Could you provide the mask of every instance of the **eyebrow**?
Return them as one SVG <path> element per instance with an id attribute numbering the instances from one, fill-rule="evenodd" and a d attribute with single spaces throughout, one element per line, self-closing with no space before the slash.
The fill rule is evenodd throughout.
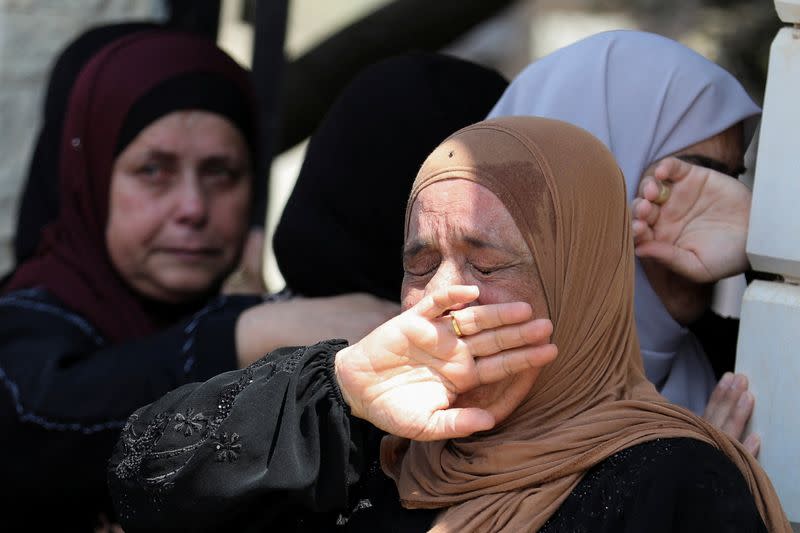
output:
<path id="1" fill-rule="evenodd" d="M 219 164 L 228 165 L 235 165 L 241 163 L 245 163 L 239 161 L 235 158 L 229 155 L 211 155 L 200 160 L 201 164 L 206 165 L 215 165 Z"/>
<path id="2" fill-rule="evenodd" d="M 739 175 L 745 172 L 747 169 L 742 165 L 736 168 L 732 169 L 727 165 L 717 159 L 698 154 L 682 154 L 675 156 L 679 159 L 688 163 L 697 165 L 714 170 L 738 179 Z"/>
<path id="3" fill-rule="evenodd" d="M 148 158 L 163 159 L 161 160 L 168 159 L 176 159 L 177 157 L 176 153 L 151 148 L 146 151 L 144 155 Z"/>
<path id="4" fill-rule="evenodd" d="M 249 164 L 247 159 L 240 160 L 232 155 L 225 153 L 212 154 L 200 159 L 200 165 L 242 165 L 249 170 Z M 162 161 L 176 161 L 180 156 L 174 152 L 166 151 L 156 148 L 151 148 L 146 151 L 145 158 L 150 159 L 156 159 Z"/>

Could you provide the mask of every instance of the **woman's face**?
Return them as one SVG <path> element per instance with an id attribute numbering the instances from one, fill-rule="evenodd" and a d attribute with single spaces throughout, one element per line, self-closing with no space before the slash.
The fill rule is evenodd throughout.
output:
<path id="1" fill-rule="evenodd" d="M 401 298 L 403 309 L 408 309 L 432 291 L 451 285 L 477 285 L 481 295 L 473 305 L 521 301 L 531 303 L 536 318 L 549 318 L 537 269 L 532 254 L 511 215 L 496 195 L 481 185 L 462 179 L 453 179 L 433 183 L 420 192 L 413 205 L 403 255 L 404 275 Z M 525 397 L 535 381 L 536 374 L 523 373 L 494 385 L 481 387 L 459 399 L 458 406 L 479 406 L 491 409 L 499 421 L 506 417 Z"/>
<path id="2" fill-rule="evenodd" d="M 216 114 L 203 111 L 177 111 L 164 116 L 141 131 L 117 158 L 113 167 L 109 199 L 109 217 L 106 229 L 106 244 L 113 265 L 131 287 L 147 297 L 162 301 L 177 303 L 197 298 L 228 273 L 238 259 L 248 224 L 251 189 L 251 163 L 246 143 L 241 133 L 226 119 Z"/>

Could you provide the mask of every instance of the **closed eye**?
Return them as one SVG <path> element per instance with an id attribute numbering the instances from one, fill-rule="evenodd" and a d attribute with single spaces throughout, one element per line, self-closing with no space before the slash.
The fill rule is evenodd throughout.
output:
<path id="1" fill-rule="evenodd" d="M 415 265 L 412 267 L 404 267 L 404 273 L 411 276 L 420 277 L 426 276 L 434 272 L 438 265 L 426 266 L 419 266 Z"/>

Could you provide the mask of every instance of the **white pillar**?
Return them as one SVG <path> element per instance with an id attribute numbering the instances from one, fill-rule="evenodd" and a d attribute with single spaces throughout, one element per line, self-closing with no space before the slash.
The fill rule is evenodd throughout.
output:
<path id="1" fill-rule="evenodd" d="M 800 0 L 776 0 L 775 5 L 781 20 L 796 26 L 781 29 L 772 44 L 755 176 L 747 252 L 754 270 L 783 275 L 787 282 L 753 282 L 747 290 L 742 305 L 736 371 L 748 375 L 756 403 L 749 430 L 762 436 L 760 460 L 775 487 L 790 521 L 800 523 L 800 412 L 800 270 L 800 140 L 800 51 Z"/>

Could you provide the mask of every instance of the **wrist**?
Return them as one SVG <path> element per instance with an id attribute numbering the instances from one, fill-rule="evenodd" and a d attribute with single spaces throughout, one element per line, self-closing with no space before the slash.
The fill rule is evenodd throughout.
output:
<path id="1" fill-rule="evenodd" d="M 347 377 L 349 374 L 346 365 L 347 359 L 353 356 L 353 353 L 356 349 L 354 344 L 341 349 L 334 355 L 333 370 L 333 375 L 337 386 L 340 392 L 342 399 L 349 408 L 352 414 L 357 417 L 362 418 L 360 407 L 349 390 L 349 385 Z"/>
<path id="2" fill-rule="evenodd" d="M 272 323 L 263 316 L 264 307 L 271 304 L 260 304 L 242 312 L 236 323 L 235 332 L 235 344 L 239 367 L 244 368 L 264 355 L 281 346 L 274 341 L 279 341 L 273 333 Z"/>

